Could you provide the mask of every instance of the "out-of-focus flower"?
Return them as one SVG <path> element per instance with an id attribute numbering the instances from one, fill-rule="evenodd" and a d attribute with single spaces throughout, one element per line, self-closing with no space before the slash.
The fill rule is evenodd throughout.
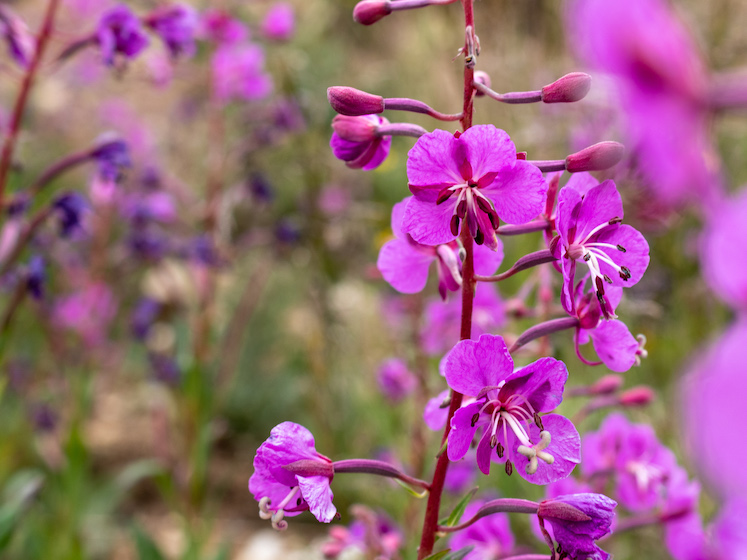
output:
<path id="1" fill-rule="evenodd" d="M 155 320 L 161 312 L 163 305 L 159 302 L 151 298 L 145 297 L 138 301 L 132 313 L 130 325 L 132 332 L 137 339 L 144 340 Z"/>
<path id="2" fill-rule="evenodd" d="M 61 327 L 77 333 L 89 347 L 99 346 L 105 339 L 109 324 L 115 316 L 117 308 L 117 303 L 109 287 L 100 282 L 89 281 L 77 291 L 58 300 L 53 308 L 53 319 L 56 324 Z"/>
<path id="3" fill-rule="evenodd" d="M 605 296 L 605 284 L 621 287 L 628 287 L 636 284 L 642 277 L 649 263 L 649 247 L 642 235 L 632 226 L 621 224 L 624 215 L 621 198 L 613 181 L 609 180 L 582 192 L 573 188 L 562 188 L 559 195 L 556 223 L 559 239 L 554 248 L 556 256 L 561 262 L 563 277 L 562 304 L 571 314 L 575 314 L 575 301 L 573 297 L 576 268 L 579 258 L 589 268 L 591 279 L 604 316 L 609 319 L 613 317 L 611 306 Z"/>
<path id="4" fill-rule="evenodd" d="M 571 421 L 557 414 L 539 415 L 553 410 L 561 403 L 563 390 L 568 374 L 565 364 L 552 358 L 543 358 L 514 372 L 513 361 L 502 337 L 484 334 L 477 341 L 461 340 L 445 357 L 444 371 L 448 385 L 455 391 L 477 399 L 463 406 L 452 417 L 447 449 L 449 460 L 458 460 L 466 454 L 478 430 L 483 429 L 477 448 L 477 465 L 483 473 L 489 474 L 491 460 L 506 464 L 506 473 L 511 474 L 514 463 L 521 477 L 535 484 L 546 484 L 567 477 L 580 459 L 580 438 Z"/>
<path id="5" fill-rule="evenodd" d="M 253 198 L 258 202 L 269 203 L 274 199 L 274 194 L 272 185 L 264 174 L 258 173 L 254 173 L 247 182 L 248 188 Z"/>
<path id="6" fill-rule="evenodd" d="M 32 297 L 37 300 L 41 300 L 44 295 L 44 287 L 46 280 L 46 267 L 44 259 L 41 255 L 33 255 L 29 261 L 26 274 L 26 282 L 27 288 Z"/>
<path id="7" fill-rule="evenodd" d="M 707 72 L 700 55 L 689 35 L 664 0 L 633 0 L 625 2 L 608 2 L 604 0 L 573 0 L 568 11 L 569 40 L 578 55 L 594 67 L 613 75 L 619 90 L 620 109 L 627 120 L 629 144 L 635 151 L 638 164 L 647 177 L 650 188 L 665 201 L 673 203 L 689 199 L 706 205 L 718 196 L 719 180 L 715 155 L 708 133 L 706 96 L 708 87 Z"/>
<path id="8" fill-rule="evenodd" d="M 259 45 L 248 43 L 237 45 L 229 45 L 218 48 L 212 58 L 213 93 L 217 100 L 224 103 L 234 100 L 242 100 L 249 101 L 263 99 L 272 91 L 272 79 L 264 70 L 264 51 Z"/>
<path id="9" fill-rule="evenodd" d="M 331 527 L 329 533 L 330 540 L 322 544 L 322 552 L 325 558 L 338 558 L 345 550 L 354 549 L 359 553 L 366 556 L 374 557 L 378 560 L 387 560 L 397 557 L 397 553 L 403 544 L 403 536 L 399 527 L 385 514 L 373 511 L 364 506 L 356 505 L 351 508 L 351 512 L 355 519 L 349 527 L 337 526 Z"/>
<path id="10" fill-rule="evenodd" d="M 396 359 L 388 359 L 380 365 L 377 375 L 377 380 L 381 391 L 386 397 L 395 402 L 400 401 L 412 393 L 417 384 L 417 380 L 414 374 L 410 371 L 402 360 Z"/>
<path id="11" fill-rule="evenodd" d="M 80 194 L 76 192 L 69 192 L 61 195 L 54 201 L 52 206 L 58 215 L 60 231 L 60 235 L 65 238 L 69 237 L 83 229 L 83 221 L 84 213 L 90 209 L 88 201 Z"/>
<path id="12" fill-rule="evenodd" d="M 11 56 L 19 66 L 26 68 L 30 62 L 35 50 L 35 40 L 24 21 L 19 17 L 8 7 L 4 5 L 0 5 L 0 34 L 6 42 Z"/>
<path id="13" fill-rule="evenodd" d="M 443 302 L 437 299 L 433 300 L 426 305 L 425 314 L 426 319 L 420 337 L 423 349 L 427 354 L 436 355 L 441 354 L 453 347 L 454 341 L 459 339 L 460 331 L 461 301 L 458 297 L 447 302 Z M 481 334 L 488 333 L 503 326 L 506 321 L 505 305 L 492 283 L 481 283 L 476 289 L 473 305 L 472 339 L 476 340 Z"/>
<path id="14" fill-rule="evenodd" d="M 116 56 L 120 55 L 130 59 L 135 57 L 149 44 L 149 40 L 142 27 L 140 19 L 124 4 L 119 4 L 106 12 L 99 22 L 96 37 L 104 63 L 109 66 L 114 64 Z"/>
<path id="15" fill-rule="evenodd" d="M 450 540 L 449 547 L 453 550 L 457 551 L 469 546 L 475 547 L 464 558 L 464 560 L 498 560 L 512 555 L 514 550 L 515 542 L 510 526 L 508 514 L 503 513 L 497 513 L 483 517 L 465 529 L 456 533 Z M 488 500 L 477 500 L 470 503 L 464 511 L 461 522 L 469 521 Z"/>
<path id="16" fill-rule="evenodd" d="M 208 9 L 202 15 L 199 32 L 200 36 L 219 45 L 235 45 L 244 42 L 249 39 L 249 30 L 243 23 L 232 17 L 225 11 L 214 9 Z"/>
<path id="17" fill-rule="evenodd" d="M 193 56 L 196 48 L 195 43 L 195 36 L 199 22 L 197 11 L 193 8 L 185 4 L 173 4 L 157 8 L 144 18 L 144 23 L 156 33 L 164 42 L 172 58 L 177 58 L 181 56 L 189 57 Z"/>
<path id="18" fill-rule="evenodd" d="M 376 168 L 385 160 L 389 153 L 391 145 L 391 136 L 379 136 L 374 132 L 378 126 L 390 124 L 388 120 L 377 115 L 365 115 L 353 117 L 338 115 L 333 121 L 333 132 L 330 142 L 330 146 L 335 157 L 345 162 L 348 167 L 356 169 L 371 170 Z M 343 131 L 341 123 L 344 123 L 345 128 Z"/>
<path id="19" fill-rule="evenodd" d="M 552 528 L 554 539 L 557 544 L 557 551 L 562 557 L 564 554 L 573 559 L 582 558 L 589 560 L 606 560 L 611 556 L 596 545 L 595 541 L 609 534 L 614 515 L 615 501 L 603 495 L 588 493 L 582 494 L 564 495 L 540 502 L 538 513 L 541 525 L 548 522 Z"/>
<path id="20" fill-rule="evenodd" d="M 332 502 L 333 496 L 330 485 L 334 473 L 331 460 L 316 451 L 313 436 L 306 428 L 291 422 L 284 422 L 272 429 L 270 437 L 259 447 L 254 459 L 254 472 L 249 481 L 249 489 L 259 503 L 261 518 L 272 519 L 273 526 L 278 529 L 285 529 L 287 525 L 283 518 L 297 515 L 308 509 L 320 521 L 328 523 L 335 517 L 336 509 Z"/>
<path id="21" fill-rule="evenodd" d="M 377 263 L 384 279 L 397 290 L 403 293 L 417 293 L 425 287 L 428 277 L 428 271 L 432 262 L 436 261 L 439 281 L 438 286 L 439 293 L 444 301 L 449 291 L 458 291 L 461 286 L 461 261 L 459 257 L 459 244 L 454 241 L 434 247 L 420 244 L 413 240 L 409 234 L 403 232 L 401 226 L 406 207 L 412 197 L 408 197 L 394 206 L 392 212 L 391 225 L 395 238 L 382 246 Z M 476 274 L 485 275 L 492 275 L 500 265 L 503 258 L 502 242 L 498 241 L 498 249 L 492 251 L 483 246 L 476 246 L 474 254 L 474 269 Z"/>
<path id="22" fill-rule="evenodd" d="M 128 145 L 124 140 L 118 139 L 111 140 L 105 139 L 91 152 L 91 156 L 98 164 L 98 173 L 103 178 L 111 180 L 117 180 L 120 176 L 123 169 L 131 167 L 132 163 Z"/>
<path id="23" fill-rule="evenodd" d="M 182 379 L 182 372 L 176 361 L 173 357 L 158 353 L 149 353 L 149 359 L 155 379 L 168 385 L 175 385 Z"/>
<path id="24" fill-rule="evenodd" d="M 286 2 L 276 2 L 270 9 L 263 20 L 261 26 L 262 33 L 268 38 L 279 41 L 287 41 L 292 37 L 295 31 L 295 15 L 292 5 Z"/>
<path id="25" fill-rule="evenodd" d="M 498 248 L 496 230 L 500 220 L 514 224 L 525 223 L 540 214 L 545 204 L 548 186 L 537 167 L 516 158 L 516 149 L 508 134 L 491 125 L 476 125 L 461 133 L 451 134 L 442 130 L 436 130 L 420 137 L 408 155 L 407 170 L 409 187 L 414 196 L 408 205 L 404 216 L 402 228 L 418 242 L 429 245 L 439 245 L 453 240 L 458 236 L 460 220 L 466 220 L 470 233 L 478 244 L 484 244 L 494 250 Z"/>

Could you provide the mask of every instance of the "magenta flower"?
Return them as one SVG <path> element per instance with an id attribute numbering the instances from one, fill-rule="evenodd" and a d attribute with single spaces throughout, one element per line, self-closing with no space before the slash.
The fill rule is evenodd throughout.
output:
<path id="1" fill-rule="evenodd" d="M 249 481 L 249 489 L 259 503 L 261 518 L 272 519 L 273 526 L 278 529 L 284 529 L 287 525 L 283 518 L 297 515 L 308 509 L 321 522 L 329 523 L 335 517 L 336 509 L 332 502 L 333 496 L 330 485 L 334 473 L 331 460 L 315 451 L 314 436 L 303 426 L 290 422 L 284 422 L 272 429 L 270 437 L 259 447 L 254 459 L 254 472 Z"/>
<path id="2" fill-rule="evenodd" d="M 377 115 L 365 115 L 345 118 L 357 121 L 358 127 L 368 130 L 369 134 L 362 136 L 360 140 L 343 139 L 337 132 L 333 132 L 330 142 L 330 146 L 335 157 L 345 162 L 348 167 L 355 169 L 372 170 L 379 166 L 388 156 L 391 145 L 391 136 L 375 136 L 374 129 L 379 126 L 389 124 L 388 120 Z"/>
<path id="3" fill-rule="evenodd" d="M 375 512 L 361 505 L 355 505 L 350 509 L 355 518 L 349 527 L 337 526 L 331 527 L 329 531 L 330 540 L 322 544 L 321 550 L 325 558 L 338 558 L 345 551 L 352 549 L 356 551 L 353 556 L 362 556 L 375 558 L 379 560 L 388 560 L 392 558 L 399 558 L 398 553 L 404 541 L 401 529 L 385 514 Z"/>
<path id="4" fill-rule="evenodd" d="M 227 45 L 218 48 L 213 56 L 212 63 L 213 91 L 217 100 L 225 103 L 234 100 L 257 100 L 265 97 L 272 91 L 272 78 L 264 71 L 264 50 L 258 45 L 249 43 L 241 45 Z"/>
<path id="5" fill-rule="evenodd" d="M 116 315 L 117 303 L 110 289 L 104 283 L 85 280 L 83 286 L 77 291 L 61 298 L 55 303 L 53 311 L 53 320 L 55 324 L 78 334 L 87 346 L 94 347 L 102 344 L 105 340 L 109 325 Z"/>
<path id="6" fill-rule="evenodd" d="M 284 2 L 276 2 L 270 9 L 263 20 L 261 26 L 262 33 L 268 38 L 279 41 L 287 41 L 292 37 L 295 31 L 295 18 L 293 8 L 291 4 Z"/>
<path id="7" fill-rule="evenodd" d="M 660 514 L 664 531 L 664 538 L 666 546 L 671 556 L 676 560 L 704 560 L 708 557 L 705 552 L 706 538 L 702 520 L 698 512 L 698 505 L 700 494 L 700 485 L 695 481 L 690 481 L 686 470 L 678 466 L 671 474 L 667 483 L 665 503 Z M 715 560 L 718 556 L 711 557 Z"/>
<path id="8" fill-rule="evenodd" d="M 380 390 L 386 397 L 395 402 L 400 401 L 412 393 L 417 384 L 417 379 L 402 360 L 396 359 L 389 359 L 382 363 L 378 371 L 377 378 Z"/>
<path id="9" fill-rule="evenodd" d="M 621 287 L 630 287 L 640 280 L 649 263 L 649 251 L 648 244 L 640 233 L 630 226 L 621 224 L 623 213 L 621 198 L 613 181 L 609 180 L 591 188 L 584 194 L 572 188 L 562 188 L 559 195 L 556 223 L 559 239 L 555 246 L 555 254 L 560 259 L 563 275 L 562 304 L 571 314 L 575 314 L 575 304 L 573 292 L 577 261 L 582 259 L 591 274 L 591 280 L 605 318 L 612 318 L 614 314 L 609 301 L 605 295 L 605 284 Z"/>
<path id="10" fill-rule="evenodd" d="M 35 38 L 29 30 L 25 22 L 10 9 L 4 5 L 0 5 L 0 34 L 7 44 L 11 56 L 19 66 L 26 68 L 30 62 L 36 48 Z"/>
<path id="11" fill-rule="evenodd" d="M 439 281 L 438 286 L 439 293 L 444 301 L 449 291 L 458 291 L 461 286 L 461 261 L 459 257 L 459 244 L 455 241 L 434 247 L 420 244 L 413 240 L 410 235 L 402 231 L 401 226 L 406 206 L 412 197 L 409 197 L 393 206 L 391 224 L 395 238 L 382 246 L 377 265 L 385 280 L 395 289 L 403 293 L 416 293 L 421 291 L 427 283 L 429 269 L 432 262 L 436 261 Z M 491 251 L 483 246 L 477 246 L 474 255 L 474 268 L 476 273 L 482 275 L 492 275 L 501 264 L 503 256 L 502 244 L 499 240 L 497 250 Z"/>
<path id="12" fill-rule="evenodd" d="M 543 210 L 548 187 L 540 172 L 535 166 L 516 158 L 516 149 L 508 134 L 491 125 L 476 125 L 461 133 L 450 134 L 442 130 L 436 130 L 420 137 L 408 155 L 407 170 L 410 189 L 414 197 L 407 206 L 402 228 L 418 242 L 427 245 L 439 245 L 454 240 L 459 232 L 460 220 L 465 220 L 470 233 L 478 244 L 483 244 L 494 250 L 499 247 L 495 231 L 499 224 L 499 219 L 512 224 L 526 223 Z"/>
<path id="13" fill-rule="evenodd" d="M 510 527 L 508 514 L 502 513 L 497 513 L 483 517 L 468 527 L 454 534 L 449 543 L 451 549 L 457 551 L 469 546 L 475 547 L 464 558 L 464 560 L 498 560 L 512 555 L 515 547 L 515 539 Z M 471 519 L 488 500 L 477 500 L 468 505 L 460 521 L 465 522 Z"/>
<path id="14" fill-rule="evenodd" d="M 477 431 L 482 428 L 483 432 L 477 448 L 477 463 L 482 473 L 489 474 L 491 459 L 506 464 L 506 471 L 510 474 L 515 463 L 520 475 L 526 480 L 535 484 L 547 484 L 566 477 L 580 461 L 580 438 L 572 423 L 562 416 L 553 413 L 540 418 L 539 413 L 551 412 L 560 404 L 568 373 L 564 364 L 552 358 L 543 358 L 514 372 L 513 361 L 503 340 L 500 336 L 482 335 L 477 342 L 469 340 L 462 340 L 446 355 L 444 369 L 447 382 L 453 390 L 477 400 L 458 409 L 452 419 L 447 448 L 449 460 L 456 461 L 466 454 Z"/>
<path id="15" fill-rule="evenodd" d="M 172 58 L 183 56 L 190 57 L 194 55 L 196 49 L 195 42 L 195 36 L 199 22 L 198 14 L 194 8 L 185 4 L 173 4 L 158 8 L 145 18 L 145 24 L 152 29 L 164 42 Z"/>
<path id="16" fill-rule="evenodd" d="M 610 533 L 616 502 L 601 494 L 586 493 L 560 496 L 539 503 L 538 515 L 542 527 L 546 521 L 551 527 L 557 548 L 550 543 L 552 549 L 560 554 L 561 558 L 565 556 L 575 559 L 598 560 L 607 560 L 610 556 L 594 542 Z"/>
<path id="17" fill-rule="evenodd" d="M 444 302 L 438 299 L 434 299 L 427 304 L 425 311 L 425 322 L 420 336 L 423 350 L 430 355 L 442 354 L 454 346 L 454 341 L 459 339 L 460 333 L 461 299 L 453 297 L 450 301 Z M 471 337 L 474 341 L 481 335 L 502 327 L 506 321 L 505 305 L 492 283 L 482 283 L 476 287 L 475 297 L 473 303 L 473 316 Z"/>
<path id="18" fill-rule="evenodd" d="M 598 430 L 584 435 L 582 472 L 586 478 L 597 475 L 612 474 L 615 478 L 615 495 L 626 508 L 635 511 L 644 511 L 659 506 L 664 495 L 669 478 L 676 466 L 676 459 L 671 451 L 659 442 L 651 426 L 631 423 L 620 413 L 613 413 L 607 417 Z"/>
<path id="19" fill-rule="evenodd" d="M 203 13 L 199 32 L 200 36 L 217 44 L 222 46 L 229 45 L 236 45 L 244 42 L 248 40 L 250 35 L 246 26 L 240 21 L 232 17 L 227 13 L 221 10 L 213 9 L 208 9 Z"/>
<path id="20" fill-rule="evenodd" d="M 611 3 L 604 0 L 575 0 L 568 11 L 571 45 L 581 57 L 594 67 L 612 75 L 619 92 L 620 109 L 627 121 L 628 145 L 636 150 L 636 161 L 646 176 L 650 187 L 656 194 L 669 203 L 690 199 L 706 202 L 716 196 L 719 182 L 714 151 L 709 138 L 707 104 L 708 74 L 701 57 L 689 34 L 664 0 L 635 0 Z"/>
<path id="21" fill-rule="evenodd" d="M 119 54 L 127 58 L 133 58 L 141 52 L 150 42 L 144 32 L 140 20 L 125 4 L 119 4 L 106 12 L 102 17 L 98 25 L 96 37 L 105 64 L 110 66 L 114 64 L 115 56 Z"/>

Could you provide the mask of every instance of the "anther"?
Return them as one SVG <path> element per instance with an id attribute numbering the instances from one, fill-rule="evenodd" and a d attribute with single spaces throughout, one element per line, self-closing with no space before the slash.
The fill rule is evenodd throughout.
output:
<path id="1" fill-rule="evenodd" d="M 504 453 L 504 448 L 501 443 L 498 443 L 496 447 L 496 452 L 498 457 L 501 458 L 503 457 Z"/>
<path id="2" fill-rule="evenodd" d="M 490 445 L 491 449 L 496 447 L 498 443 L 496 435 L 492 435 L 490 439 Z"/>
<path id="3" fill-rule="evenodd" d="M 588 253 L 588 252 L 583 256 L 583 260 L 586 262 L 588 262 L 591 258 L 591 253 Z"/>
<path id="4" fill-rule="evenodd" d="M 627 251 L 624 247 L 618 244 L 617 247 L 618 250 L 624 253 L 628 252 Z"/>
<path id="5" fill-rule="evenodd" d="M 508 476 L 511 476 L 513 472 L 513 466 L 511 461 L 509 460 L 507 460 L 505 466 L 505 471 Z"/>
<path id="6" fill-rule="evenodd" d="M 623 266 L 621 267 L 620 268 L 620 277 L 625 281 L 626 281 L 631 278 L 631 273 L 630 271 L 627 267 Z"/>
<path id="7" fill-rule="evenodd" d="M 480 414 L 478 413 L 476 413 L 472 416 L 471 421 L 471 427 L 475 427 L 476 424 L 479 419 Z"/>
<path id="8" fill-rule="evenodd" d="M 459 228 L 460 220 L 458 216 L 457 215 L 453 215 L 450 222 L 450 229 L 451 233 L 455 236 L 459 235 Z"/>
<path id="9" fill-rule="evenodd" d="M 606 282 L 610 284 L 612 284 L 612 280 L 610 279 L 608 275 L 605 274 L 603 277 Z"/>
<path id="10" fill-rule="evenodd" d="M 302 498 L 298 498 L 296 504 L 297 507 L 301 505 L 302 501 Z"/>
<path id="11" fill-rule="evenodd" d="M 602 298 L 604 295 L 604 286 L 603 281 L 601 277 L 597 276 L 595 279 L 595 283 L 598 297 Z"/>
<path id="12" fill-rule="evenodd" d="M 478 228 L 475 236 L 474 237 L 475 242 L 478 246 L 483 244 L 485 239 L 484 236 L 483 232 Z"/>
<path id="13" fill-rule="evenodd" d="M 457 205 L 456 210 L 456 214 L 460 219 L 464 219 L 466 215 L 467 209 L 467 201 L 463 198 Z"/>
<path id="14" fill-rule="evenodd" d="M 499 220 L 497 215 L 494 211 L 490 211 L 492 212 L 488 213 L 488 217 L 490 221 L 493 228 L 494 229 L 498 229 L 499 225 Z"/>
<path id="15" fill-rule="evenodd" d="M 533 416 L 533 417 L 535 424 L 541 432 L 544 431 L 543 423 L 541 418 L 537 412 L 535 412 Z"/>
<path id="16" fill-rule="evenodd" d="M 436 202 L 437 206 L 441 204 L 450 198 L 454 192 L 450 187 L 444 189 L 439 192 Z"/>
<path id="17" fill-rule="evenodd" d="M 477 205 L 481 210 L 487 214 L 492 212 L 494 210 L 493 209 L 490 205 L 485 199 L 480 196 L 475 196 Z"/>
<path id="18" fill-rule="evenodd" d="M 622 219 L 618 217 L 615 217 L 608 222 L 609 225 L 613 225 L 617 224 L 622 223 Z"/>

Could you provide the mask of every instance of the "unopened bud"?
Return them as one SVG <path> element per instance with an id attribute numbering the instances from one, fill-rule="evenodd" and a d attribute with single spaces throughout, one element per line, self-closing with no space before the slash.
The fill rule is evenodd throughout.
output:
<path id="1" fill-rule="evenodd" d="M 327 93 L 328 101 L 335 111 L 342 115 L 351 116 L 361 116 L 371 114 L 377 114 L 384 111 L 384 101 L 383 97 L 371 94 L 351 87 L 339 86 L 329 87 Z"/>
<path id="2" fill-rule="evenodd" d="M 390 0 L 363 0 L 356 5 L 353 11 L 353 20 L 363 25 L 372 25 L 392 12 Z"/>
<path id="3" fill-rule="evenodd" d="M 649 386 L 639 386 L 630 389 L 620 395 L 620 404 L 623 406 L 644 406 L 650 404 L 655 398 L 655 393 Z"/>
<path id="4" fill-rule="evenodd" d="M 589 394 L 596 395 L 604 395 L 613 393 L 619 389 L 624 383 L 622 376 L 615 374 L 608 374 L 601 378 L 589 387 Z"/>
<path id="5" fill-rule="evenodd" d="M 585 97 L 589 91 L 591 86 L 591 77 L 587 74 L 579 72 L 573 72 L 564 76 L 552 83 L 542 88 L 542 101 L 545 103 L 566 103 L 579 101 Z"/>
<path id="6" fill-rule="evenodd" d="M 593 145 L 573 154 L 569 155 L 565 160 L 566 170 L 571 173 L 589 171 L 595 171 L 607 169 L 615 165 L 621 161 L 624 154 L 624 146 L 618 142 L 610 141 L 605 141 Z"/>
<path id="7" fill-rule="evenodd" d="M 354 142 L 371 142 L 375 137 L 375 133 L 377 126 L 372 120 L 364 117 L 355 117 L 343 115 L 336 115 L 332 122 L 332 128 L 342 139 Z M 373 117 L 374 119 L 379 120 L 379 117 Z"/>
<path id="8" fill-rule="evenodd" d="M 478 70 L 474 72 L 474 81 L 483 85 L 488 88 L 491 88 L 491 81 L 490 77 L 486 72 Z M 476 97 L 481 97 L 485 96 L 485 93 L 477 89 L 475 92 Z"/>

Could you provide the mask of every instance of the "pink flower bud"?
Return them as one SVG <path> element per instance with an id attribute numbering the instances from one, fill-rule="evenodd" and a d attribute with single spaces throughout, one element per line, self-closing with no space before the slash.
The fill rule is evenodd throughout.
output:
<path id="1" fill-rule="evenodd" d="M 569 155 L 565 160 L 566 170 L 571 173 L 587 171 L 594 171 L 607 169 L 615 165 L 621 161 L 624 154 L 624 146 L 618 142 L 610 141 L 605 141 L 593 145 L 573 154 Z"/>
<path id="2" fill-rule="evenodd" d="M 483 85 L 488 88 L 491 88 L 491 81 L 490 77 L 486 72 L 478 70 L 474 74 L 474 81 Z M 482 92 L 478 90 L 475 93 L 476 97 L 481 97 L 486 95 Z"/>
<path id="3" fill-rule="evenodd" d="M 552 83 L 542 88 L 542 101 L 545 103 L 565 103 L 578 101 L 584 98 L 590 90 L 591 84 L 591 77 L 587 74 L 579 72 L 574 72 L 564 76 Z"/>
<path id="4" fill-rule="evenodd" d="M 337 115 L 332 122 L 332 128 L 342 139 L 354 142 L 371 142 L 375 137 L 375 132 L 378 127 L 372 120 L 367 118 L 342 115 Z"/>
<path id="5" fill-rule="evenodd" d="M 342 115 L 351 116 L 359 116 L 382 113 L 384 110 L 384 101 L 383 97 L 374 95 L 354 88 L 341 86 L 329 87 L 327 93 L 328 100 L 333 109 Z"/>
<path id="6" fill-rule="evenodd" d="M 638 386 L 626 391 L 620 395 L 620 404 L 623 406 L 644 406 L 650 404 L 655 398 L 655 393 L 649 386 Z"/>
<path id="7" fill-rule="evenodd" d="M 597 395 L 604 395 L 613 393 L 619 389 L 624 383 L 622 376 L 615 374 L 609 374 L 604 376 L 590 386 L 589 389 L 590 394 Z"/>
<path id="8" fill-rule="evenodd" d="M 356 5 L 353 11 L 353 17 L 356 22 L 365 25 L 372 25 L 392 12 L 390 0 L 363 0 Z"/>

